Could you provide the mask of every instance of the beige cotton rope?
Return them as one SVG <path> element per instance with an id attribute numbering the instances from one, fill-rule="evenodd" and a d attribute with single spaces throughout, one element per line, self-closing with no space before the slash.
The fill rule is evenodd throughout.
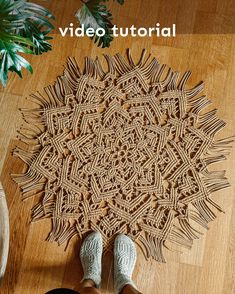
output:
<path id="1" fill-rule="evenodd" d="M 188 72 L 182 75 L 163 65 L 143 51 L 138 64 L 134 62 L 128 49 L 126 58 L 119 54 L 114 56 L 104 55 L 108 66 L 107 71 L 102 67 L 100 59 L 85 58 L 85 67 L 82 73 L 74 58 L 69 58 L 63 75 L 59 77 L 54 85 L 45 88 L 45 95 L 37 93 L 31 97 L 38 105 L 37 109 L 22 109 L 24 119 L 29 125 L 20 132 L 20 139 L 25 142 L 25 148 L 17 147 L 13 152 L 27 164 L 27 172 L 12 177 L 21 186 L 24 199 L 41 192 L 42 197 L 32 211 L 32 220 L 51 218 L 53 227 L 47 239 L 61 244 L 77 235 L 82 238 L 89 230 L 98 231 L 102 234 L 106 250 L 112 246 L 114 238 L 119 233 L 127 234 L 140 245 L 147 258 L 151 257 L 159 261 L 164 261 L 163 248 L 167 241 L 190 247 L 199 234 L 195 229 L 195 222 L 206 228 L 215 217 L 215 209 L 222 210 L 211 198 L 211 193 L 229 186 L 224 171 L 210 171 L 208 165 L 226 158 L 232 139 L 214 139 L 216 133 L 225 126 L 224 122 L 217 118 L 215 110 L 200 112 L 211 102 L 204 96 L 197 95 L 203 90 L 203 82 L 191 89 L 185 86 L 191 74 Z"/>

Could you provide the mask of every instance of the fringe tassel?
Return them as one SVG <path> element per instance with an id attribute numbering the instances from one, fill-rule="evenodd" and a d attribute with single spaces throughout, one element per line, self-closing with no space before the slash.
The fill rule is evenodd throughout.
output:
<path id="1" fill-rule="evenodd" d="M 88 57 L 86 57 L 85 60 L 85 65 L 84 72 L 83 74 L 93 78 L 96 79 L 97 79 L 98 76 L 96 68 L 96 64 L 94 60 Z"/>
<path id="2" fill-rule="evenodd" d="M 151 257 L 156 260 L 164 263 L 166 262 L 164 257 L 163 254 L 163 249 L 164 243 L 165 241 L 160 239 L 156 237 L 154 237 L 146 233 L 145 238 L 144 237 L 140 235 L 136 242 L 137 242 L 141 249 L 146 259 L 150 258 Z"/>
<path id="3" fill-rule="evenodd" d="M 135 65 L 131 56 L 130 49 L 128 49 L 127 52 L 127 58 L 129 62 L 129 64 L 132 66 L 130 67 L 135 67 Z M 144 49 L 142 52 L 142 54 L 141 58 L 144 58 L 144 56 L 146 52 Z"/>
<path id="4" fill-rule="evenodd" d="M 205 83 L 201 82 L 193 88 L 188 90 L 185 90 L 185 92 L 189 101 L 196 96 L 201 92 L 202 92 L 204 88 L 204 84 Z"/>
<path id="5" fill-rule="evenodd" d="M 203 199 L 203 200 L 196 201 L 193 205 L 198 211 L 199 215 L 204 221 L 208 223 L 214 220 L 216 217 L 215 213 L 210 209 L 206 202 L 207 201 Z"/>
<path id="6" fill-rule="evenodd" d="M 65 76 L 61 76 L 61 84 L 60 82 L 61 87 L 61 91 L 63 91 L 64 95 L 65 98 L 68 95 L 72 95 L 73 93 L 73 92 L 69 85 L 69 81 L 67 80 Z"/>
<path id="7" fill-rule="evenodd" d="M 134 62 L 131 56 L 131 50 L 129 49 L 127 49 L 127 58 L 131 67 L 137 67 L 142 68 L 147 62 L 151 56 L 151 54 L 149 54 L 149 55 L 145 60 L 145 56 L 147 51 L 146 49 L 143 49 L 141 54 L 139 62 L 136 65 Z"/>
<path id="8" fill-rule="evenodd" d="M 44 218 L 52 217 L 53 216 L 53 212 L 55 208 L 55 203 L 52 199 L 51 201 L 47 201 L 46 203 L 39 203 L 35 205 L 32 209 L 32 213 L 31 218 L 32 218 L 32 222 L 40 220 Z"/>
<path id="9" fill-rule="evenodd" d="M 158 66 L 158 62 L 154 57 L 151 62 L 144 68 L 143 67 L 143 71 L 142 71 L 146 78 L 147 79 L 151 79 L 151 78 L 155 73 L 157 70 Z"/>
<path id="10" fill-rule="evenodd" d="M 96 57 L 95 62 L 96 69 L 98 76 L 102 79 L 104 78 L 105 74 L 104 70 L 103 69 L 99 59 L 97 58 L 99 57 Z"/>
<path id="11" fill-rule="evenodd" d="M 211 115 L 211 118 L 204 122 L 204 124 L 200 125 L 199 128 L 204 132 L 209 135 L 213 135 L 223 128 L 226 125 L 225 122 L 219 119 L 214 115 Z"/>
<path id="12" fill-rule="evenodd" d="M 201 226 L 206 229 L 209 229 L 208 224 L 207 220 L 206 222 L 205 219 L 202 219 L 200 213 L 196 211 L 190 209 L 189 211 L 188 209 L 188 218 L 192 220 Z"/>
<path id="13" fill-rule="evenodd" d="M 179 218 L 179 224 L 182 229 L 182 230 L 187 237 L 188 239 L 193 241 L 195 239 L 199 239 L 198 234 L 202 234 L 196 230 L 191 226 L 186 218 Z"/>
<path id="14" fill-rule="evenodd" d="M 191 75 L 191 71 L 186 71 L 180 81 L 177 88 L 182 91 L 185 90 L 185 86 Z"/>
<path id="15" fill-rule="evenodd" d="M 217 178 L 222 179 L 220 178 L 225 178 L 225 170 L 221 171 L 211 171 L 209 172 L 208 170 L 201 173 L 207 177 L 205 178 L 213 179 Z"/>
<path id="16" fill-rule="evenodd" d="M 26 151 L 20 148 L 21 147 L 16 147 L 13 151 L 13 156 L 17 156 L 18 157 L 29 166 L 32 164 L 33 160 L 35 157 L 37 153 L 33 151 Z"/>
<path id="17" fill-rule="evenodd" d="M 157 83 L 159 83 L 162 75 L 166 67 L 166 66 L 164 63 L 163 65 L 157 64 L 156 66 L 156 70 L 154 74 L 152 75 L 151 80 L 150 80 L 152 84 Z M 171 69 L 168 69 L 168 72 L 166 78 L 168 77 L 169 80 L 169 76 L 170 78 L 172 72 Z"/>
<path id="18" fill-rule="evenodd" d="M 31 149 L 36 152 L 41 150 L 41 144 L 40 146 L 38 138 L 30 138 L 26 137 L 23 133 L 21 133 L 18 131 L 17 130 L 18 135 L 16 137 L 18 140 L 29 146 L 32 146 Z"/>
<path id="19" fill-rule="evenodd" d="M 77 82 L 81 75 L 80 69 L 75 58 L 73 58 L 69 57 L 64 71 L 64 75 L 68 83 L 68 85 L 73 92 L 76 92 L 77 90 Z M 57 87 L 56 92 L 62 93 L 61 90 L 63 87 L 63 83 L 61 83 L 61 78 L 59 78 L 57 79 L 58 83 L 56 85 Z M 58 94 L 58 98 L 62 101 L 62 99 L 60 99 L 64 96 L 60 94 L 59 96 Z"/>
<path id="20" fill-rule="evenodd" d="M 223 177 L 225 178 L 203 178 L 203 180 L 209 193 L 212 193 L 225 188 L 230 187 L 230 185 L 227 179 L 227 178 Z"/>
<path id="21" fill-rule="evenodd" d="M 234 142 L 234 138 L 235 136 L 230 136 L 232 137 L 229 137 L 214 141 L 211 146 L 210 149 L 210 153 L 214 153 L 218 154 L 218 153 L 222 155 L 226 156 L 230 154 L 230 152 L 229 152 L 232 147 L 230 144 Z"/>
<path id="22" fill-rule="evenodd" d="M 13 174 L 11 175 L 14 181 L 21 187 L 23 195 L 23 198 L 28 198 L 26 194 L 29 192 L 34 191 L 35 191 L 36 187 L 41 187 L 41 189 L 44 185 L 44 184 L 40 182 L 45 178 L 43 176 L 38 174 L 30 169 L 29 169 L 26 174 Z"/>
<path id="23" fill-rule="evenodd" d="M 33 189 L 29 190 L 28 188 L 28 190 L 24 190 L 22 194 L 22 199 L 24 200 L 33 196 L 37 196 L 37 195 L 42 193 L 45 186 L 45 181 L 43 182 L 38 181 L 40 182 L 33 185 Z"/>
<path id="24" fill-rule="evenodd" d="M 167 90 L 170 91 L 177 90 L 177 82 L 180 75 L 179 72 L 173 72 L 171 76 L 171 79 L 167 86 Z"/>
<path id="25" fill-rule="evenodd" d="M 206 123 L 212 119 L 214 116 L 215 118 L 216 112 L 217 114 L 217 109 L 214 109 L 204 114 L 200 115 L 199 115 L 198 119 L 198 123 L 201 125 L 205 124 Z"/>
<path id="26" fill-rule="evenodd" d="M 115 75 L 115 64 L 114 60 L 110 55 L 104 54 L 104 56 L 107 62 L 108 66 L 108 70 L 107 75 Z"/>
<path id="27" fill-rule="evenodd" d="M 40 124 L 41 122 L 42 113 L 41 111 L 41 115 L 39 111 L 34 111 L 34 110 L 30 112 L 21 111 L 23 112 L 21 112 L 22 116 L 22 119 L 28 124 L 34 124 L 32 125 Z"/>
<path id="28" fill-rule="evenodd" d="M 229 144 L 233 143 L 234 141 L 235 136 L 229 136 L 231 137 L 227 137 L 219 140 L 216 140 L 212 145 L 213 148 L 230 147 L 230 148 L 233 146 L 226 146 Z"/>
<path id="29" fill-rule="evenodd" d="M 126 61 L 123 56 L 119 53 L 115 55 L 114 58 L 116 62 L 115 63 L 115 67 L 117 71 L 120 75 L 122 75 L 132 70 L 132 68 Z"/>
<path id="30" fill-rule="evenodd" d="M 166 65 L 159 65 L 159 63 L 156 67 L 156 71 L 155 72 L 152 76 L 151 78 L 151 82 L 156 91 L 161 93 L 166 87 L 172 78 L 173 76 L 173 72 L 170 67 L 165 77 L 165 79 L 161 80 L 161 78 L 166 67 Z"/>
<path id="31" fill-rule="evenodd" d="M 209 197 L 207 198 L 207 202 L 217 209 L 219 212 L 225 213 L 225 211 L 216 203 Z"/>
<path id="32" fill-rule="evenodd" d="M 64 80 L 65 80 L 67 76 L 64 77 L 62 76 L 58 77 L 57 76 L 57 81 L 54 86 L 55 91 L 58 99 L 64 106 L 65 104 L 65 98 L 66 92 L 64 84 Z M 72 87 L 69 79 L 67 79 L 67 82 L 70 86 L 72 90 L 74 88 Z"/>
<path id="33" fill-rule="evenodd" d="M 17 130 L 18 138 L 21 139 L 32 140 L 36 140 L 40 133 L 41 135 L 42 131 L 37 125 L 33 124 L 33 125 L 30 126 L 32 127 L 26 126 L 28 127 L 21 127 L 20 130 Z"/>
<path id="34" fill-rule="evenodd" d="M 50 108 L 50 104 L 48 100 L 38 92 L 36 93 L 38 94 L 31 94 L 30 97 L 39 105 L 43 108 L 45 109 Z"/>
<path id="35" fill-rule="evenodd" d="M 80 78 L 81 74 L 81 72 L 78 64 L 75 58 L 73 57 L 69 57 L 65 67 L 67 73 L 68 72 L 70 74 L 71 78 L 75 81 Z"/>
<path id="36" fill-rule="evenodd" d="M 190 101 L 188 101 L 188 106 L 190 107 L 191 111 L 192 112 L 198 115 L 200 111 L 206 107 L 207 106 L 211 104 L 211 101 L 210 100 L 206 98 L 206 96 L 202 95 L 204 96 L 202 96 Z"/>
<path id="37" fill-rule="evenodd" d="M 47 86 L 49 87 L 45 87 L 44 89 L 47 95 L 49 103 L 50 103 L 50 107 L 56 107 L 64 105 L 62 104 L 60 99 L 58 98 L 58 94 L 56 90 L 55 86 Z"/>
<path id="38" fill-rule="evenodd" d="M 223 154 L 221 155 L 214 156 L 212 157 L 208 157 L 204 159 L 205 164 L 208 165 L 218 162 L 225 160 L 226 160 L 226 156 Z"/>
<path id="39" fill-rule="evenodd" d="M 137 67 L 141 68 L 145 66 L 149 60 L 151 56 L 151 54 L 149 54 L 147 58 L 145 58 L 147 50 L 145 49 L 143 50 L 142 51 L 141 56 L 139 62 L 137 63 Z M 154 57 L 153 60 L 156 60 Z"/>
<path id="40" fill-rule="evenodd" d="M 193 240 L 188 238 L 187 235 L 188 234 L 184 232 L 179 228 L 178 228 L 174 225 L 167 239 L 168 240 L 173 243 L 180 245 L 189 249 L 192 247 L 193 241 Z"/>
<path id="41" fill-rule="evenodd" d="M 64 220 L 60 218 L 53 217 L 52 222 L 52 229 L 47 238 L 47 241 L 55 241 L 60 245 L 69 240 L 75 235 L 77 234 L 77 232 L 76 225 L 74 224 L 71 225 L 69 221 L 70 220 Z"/>

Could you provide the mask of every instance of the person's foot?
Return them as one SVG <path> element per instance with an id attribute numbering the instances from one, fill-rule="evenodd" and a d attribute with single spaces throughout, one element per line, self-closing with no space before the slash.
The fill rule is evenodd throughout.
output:
<path id="1" fill-rule="evenodd" d="M 84 273 L 83 279 L 81 280 L 93 280 L 97 288 L 100 286 L 101 280 L 101 262 L 103 246 L 102 241 L 102 237 L 100 233 L 98 232 L 93 232 L 85 238 L 82 244 L 80 252 L 80 258 L 82 265 Z"/>
<path id="2" fill-rule="evenodd" d="M 125 235 L 121 234 L 116 237 L 114 244 L 114 284 L 115 292 L 118 294 L 121 292 L 122 288 L 126 285 L 130 285 L 136 288 L 136 287 L 132 280 L 132 275 L 134 268 L 136 260 L 136 250 L 134 242 L 128 237 Z"/>

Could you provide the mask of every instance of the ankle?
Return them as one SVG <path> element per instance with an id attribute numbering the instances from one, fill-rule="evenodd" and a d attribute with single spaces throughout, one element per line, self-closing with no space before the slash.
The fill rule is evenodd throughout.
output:
<path id="1" fill-rule="evenodd" d="M 86 279 L 81 282 L 81 287 L 84 288 L 92 287 L 96 287 L 96 286 L 95 282 L 91 279 Z"/>
<path id="2" fill-rule="evenodd" d="M 135 288 L 131 285 L 130 284 L 126 284 L 122 289 L 120 293 L 121 294 L 143 294 L 140 292 Z"/>

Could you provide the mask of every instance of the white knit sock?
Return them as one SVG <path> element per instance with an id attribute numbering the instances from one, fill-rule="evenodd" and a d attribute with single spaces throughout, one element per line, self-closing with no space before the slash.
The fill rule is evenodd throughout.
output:
<path id="1" fill-rule="evenodd" d="M 136 250 L 134 242 L 128 237 L 125 235 L 121 234 L 116 237 L 114 245 L 114 283 L 115 293 L 119 294 L 123 287 L 128 284 L 133 286 L 135 289 L 136 287 L 132 280 L 132 275 L 134 268 L 136 260 Z"/>
<path id="2" fill-rule="evenodd" d="M 92 233 L 86 237 L 82 244 L 80 252 L 80 258 L 82 265 L 84 273 L 84 275 L 82 281 L 86 279 L 90 279 L 95 282 L 96 287 L 99 287 L 101 282 L 101 262 L 103 245 L 102 244 L 102 237 L 100 233 L 98 232 L 94 232 Z"/>

